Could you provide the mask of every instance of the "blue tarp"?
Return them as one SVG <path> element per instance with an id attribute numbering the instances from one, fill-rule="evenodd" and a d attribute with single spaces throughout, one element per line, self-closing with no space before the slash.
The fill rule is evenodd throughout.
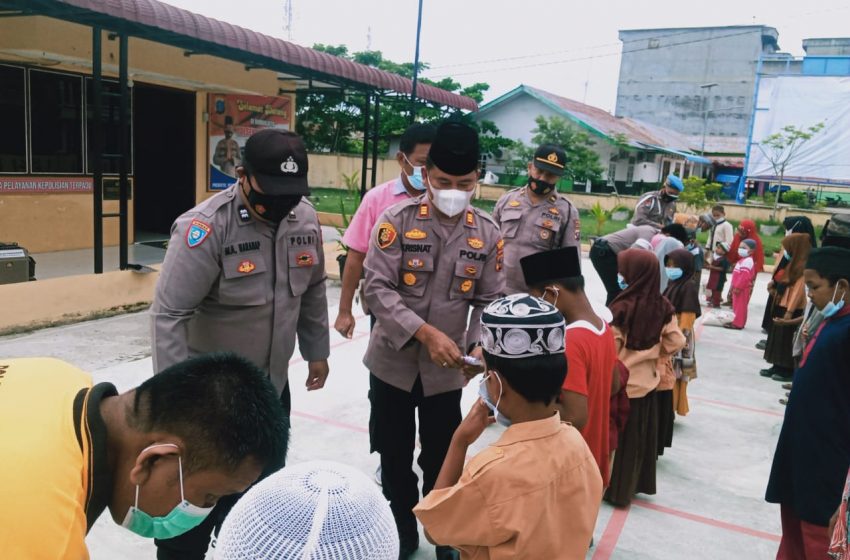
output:
<path id="1" fill-rule="evenodd" d="M 715 181 L 721 183 L 735 183 L 737 184 L 740 179 L 740 175 L 724 174 L 719 174 L 715 176 Z"/>

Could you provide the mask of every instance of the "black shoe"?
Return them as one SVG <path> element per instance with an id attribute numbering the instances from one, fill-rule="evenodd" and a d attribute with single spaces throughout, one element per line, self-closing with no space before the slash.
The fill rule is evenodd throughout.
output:
<path id="1" fill-rule="evenodd" d="M 765 349 L 767 344 L 767 340 L 760 340 L 755 346 L 756 348 L 760 350 L 764 350 Z"/>
<path id="2" fill-rule="evenodd" d="M 772 375 L 771 379 L 782 382 L 787 382 L 792 381 L 793 377 L 792 373 L 779 372 Z"/>
<path id="3" fill-rule="evenodd" d="M 760 370 L 760 375 L 764 377 L 772 377 L 775 373 L 776 375 L 777 371 L 775 367 L 774 367 L 769 368 Z"/>
<path id="4" fill-rule="evenodd" d="M 436 556 L 437 560 L 459 560 L 460 558 L 459 552 L 455 549 L 451 547 L 447 546 L 436 546 Z"/>

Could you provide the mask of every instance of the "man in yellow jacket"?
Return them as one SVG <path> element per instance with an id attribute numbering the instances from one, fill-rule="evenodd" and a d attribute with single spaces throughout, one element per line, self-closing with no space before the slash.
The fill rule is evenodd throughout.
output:
<path id="1" fill-rule="evenodd" d="M 62 361 L 46 358 L 0 360 L 0 549 L 3 557 L 42 560 L 89 558 L 84 537 L 107 506 L 114 521 L 143 537 L 164 538 L 174 537 L 204 522 L 219 498 L 244 491 L 262 475 L 280 465 L 285 457 L 288 439 L 288 424 L 276 393 L 266 375 L 250 362 L 233 354 L 207 354 L 177 364 L 120 396 L 110 382 L 93 385 L 90 375 Z"/>

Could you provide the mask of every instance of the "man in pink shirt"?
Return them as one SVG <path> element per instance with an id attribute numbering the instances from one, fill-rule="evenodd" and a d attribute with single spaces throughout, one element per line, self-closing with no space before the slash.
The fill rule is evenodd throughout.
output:
<path id="1" fill-rule="evenodd" d="M 342 279 L 342 287 L 337 317 L 333 327 L 344 337 L 351 338 L 355 327 L 355 321 L 352 311 L 352 300 L 363 273 L 363 265 L 373 228 L 376 222 L 386 209 L 411 197 L 417 197 L 425 192 L 422 173 L 436 129 L 433 125 L 416 123 L 406 129 L 400 140 L 400 148 L 396 155 L 396 159 L 401 169 L 401 173 L 399 177 L 375 187 L 367 192 L 344 235 L 342 241 L 349 249 Z"/>

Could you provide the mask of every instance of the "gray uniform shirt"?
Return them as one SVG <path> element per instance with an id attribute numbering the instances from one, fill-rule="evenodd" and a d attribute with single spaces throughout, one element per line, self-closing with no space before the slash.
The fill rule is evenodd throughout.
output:
<path id="1" fill-rule="evenodd" d="M 243 204 L 236 184 L 182 215 L 175 221 L 151 309 L 154 371 L 158 372 L 191 356 L 212 351 L 229 350 L 241 354 L 268 372 L 277 390 L 282 391 L 288 380 L 288 362 L 293 353 L 297 334 L 302 357 L 307 361 L 325 360 L 329 354 L 329 338 L 324 259 L 320 226 L 314 208 L 303 200 L 278 227 L 254 219 Z"/>
<path id="2" fill-rule="evenodd" d="M 540 203 L 533 204 L 526 192 L 527 186 L 507 192 L 499 199 L 494 208 L 493 217 L 499 226 L 505 242 L 505 254 L 506 294 L 527 292 L 528 288 L 525 282 L 519 260 L 528 255 L 561 247 L 572 246 L 580 247 L 580 220 L 578 210 L 563 196 L 558 193 L 552 193 Z"/>
<path id="3" fill-rule="evenodd" d="M 607 235 L 603 237 L 608 243 L 609 248 L 616 254 L 631 247 L 638 239 L 643 239 L 649 241 L 661 230 L 655 226 L 645 225 L 628 227 L 624 229 Z"/>
<path id="4" fill-rule="evenodd" d="M 654 225 L 660 228 L 673 223 L 676 206 L 676 201 L 665 201 L 661 191 L 655 191 L 644 194 L 637 203 L 631 224 L 636 225 Z"/>
<path id="5" fill-rule="evenodd" d="M 374 375 L 386 383 L 409 392 L 420 374 L 425 397 L 459 389 L 466 383 L 459 370 L 443 368 L 432 362 L 427 348 L 412 336 L 423 324 L 428 323 L 452 339 L 465 354 L 469 343 L 480 341 L 480 315 L 486 305 L 500 297 L 504 290 L 503 244 L 497 227 L 487 213 L 469 206 L 455 227 L 442 228 L 426 195 L 396 204 L 386 210 L 374 226 L 365 262 L 365 298 L 377 321 L 372 331 L 364 363 Z"/>

